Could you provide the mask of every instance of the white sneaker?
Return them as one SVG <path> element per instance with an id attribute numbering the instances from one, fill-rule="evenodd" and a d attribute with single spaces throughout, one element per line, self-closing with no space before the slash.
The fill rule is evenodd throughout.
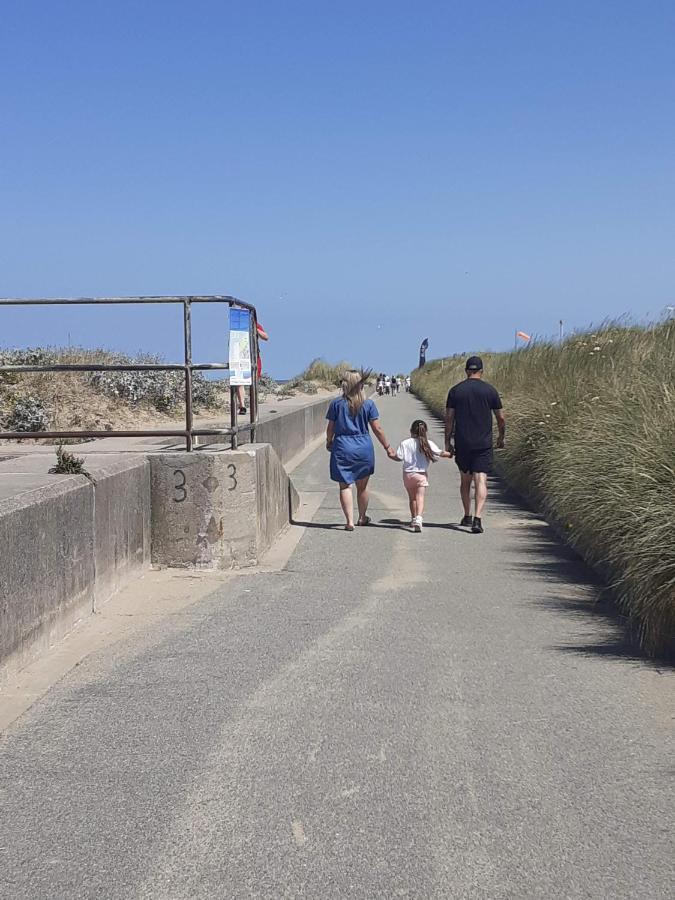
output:
<path id="1" fill-rule="evenodd" d="M 417 516 L 413 521 L 413 531 L 416 533 L 422 533 L 423 520 L 421 516 Z"/>

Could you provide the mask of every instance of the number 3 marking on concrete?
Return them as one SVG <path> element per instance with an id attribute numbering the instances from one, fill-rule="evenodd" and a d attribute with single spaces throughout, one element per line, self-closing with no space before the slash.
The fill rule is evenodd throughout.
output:
<path id="1" fill-rule="evenodd" d="M 229 464 L 227 468 L 230 472 L 229 477 L 233 483 L 231 487 L 227 489 L 232 492 L 236 489 L 238 482 L 236 476 L 236 466 L 233 464 Z"/>
<path id="2" fill-rule="evenodd" d="M 186 480 L 184 470 L 176 469 L 173 474 L 179 477 L 178 483 L 174 484 L 174 495 L 173 499 L 177 504 L 185 501 L 187 497 Z"/>

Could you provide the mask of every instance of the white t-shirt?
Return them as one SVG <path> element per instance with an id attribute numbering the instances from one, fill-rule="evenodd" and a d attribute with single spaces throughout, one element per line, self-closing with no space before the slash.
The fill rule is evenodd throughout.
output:
<path id="1" fill-rule="evenodd" d="M 426 473 L 428 469 L 430 462 L 419 448 L 418 439 L 411 437 L 401 442 L 396 452 L 398 457 L 403 461 L 403 471 L 409 473 Z M 428 440 L 429 445 L 432 452 L 436 457 L 440 456 L 441 450 L 433 441 Z"/>

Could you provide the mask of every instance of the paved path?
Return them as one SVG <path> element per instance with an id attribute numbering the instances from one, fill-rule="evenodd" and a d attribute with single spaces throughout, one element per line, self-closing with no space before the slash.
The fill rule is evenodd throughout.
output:
<path id="1" fill-rule="evenodd" d="M 672 771 L 673 675 L 626 655 L 610 621 L 586 612 L 594 589 L 587 570 L 556 542 L 546 525 L 503 496 L 492 495 L 483 536 L 473 536 L 453 525 L 460 519 L 454 465 L 443 461 L 434 467 L 424 534 L 412 535 L 398 523 L 407 514 L 398 468 L 379 452 L 372 507 L 376 527 L 346 533 L 333 527 L 340 521 L 336 492 L 326 480 L 327 455 L 319 450 L 294 473 L 304 491 L 329 491 L 286 568 L 276 573 L 246 575 L 168 619 L 161 631 L 145 631 L 88 657 L 0 739 L 0 895 L 4 898 L 391 898 L 664 898 L 672 896 L 672 799 L 667 778 Z M 389 439 L 401 439 L 422 406 L 406 395 L 380 401 Z"/>

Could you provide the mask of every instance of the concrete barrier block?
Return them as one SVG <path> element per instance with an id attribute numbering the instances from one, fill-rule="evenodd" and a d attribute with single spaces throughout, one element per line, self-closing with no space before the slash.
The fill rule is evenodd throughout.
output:
<path id="1" fill-rule="evenodd" d="M 297 508 L 297 495 L 277 456 L 269 445 L 252 444 L 235 451 L 203 450 L 192 454 L 176 453 L 156 454 L 151 457 L 152 563 L 157 566 L 209 569 L 228 569 L 255 565 Z"/>
<path id="2" fill-rule="evenodd" d="M 153 565 L 215 569 L 254 564 L 256 557 L 256 523 L 253 508 L 255 497 L 255 456 L 245 451 L 200 451 L 192 454 L 176 453 L 159 454 L 151 456 L 152 548 Z"/>

